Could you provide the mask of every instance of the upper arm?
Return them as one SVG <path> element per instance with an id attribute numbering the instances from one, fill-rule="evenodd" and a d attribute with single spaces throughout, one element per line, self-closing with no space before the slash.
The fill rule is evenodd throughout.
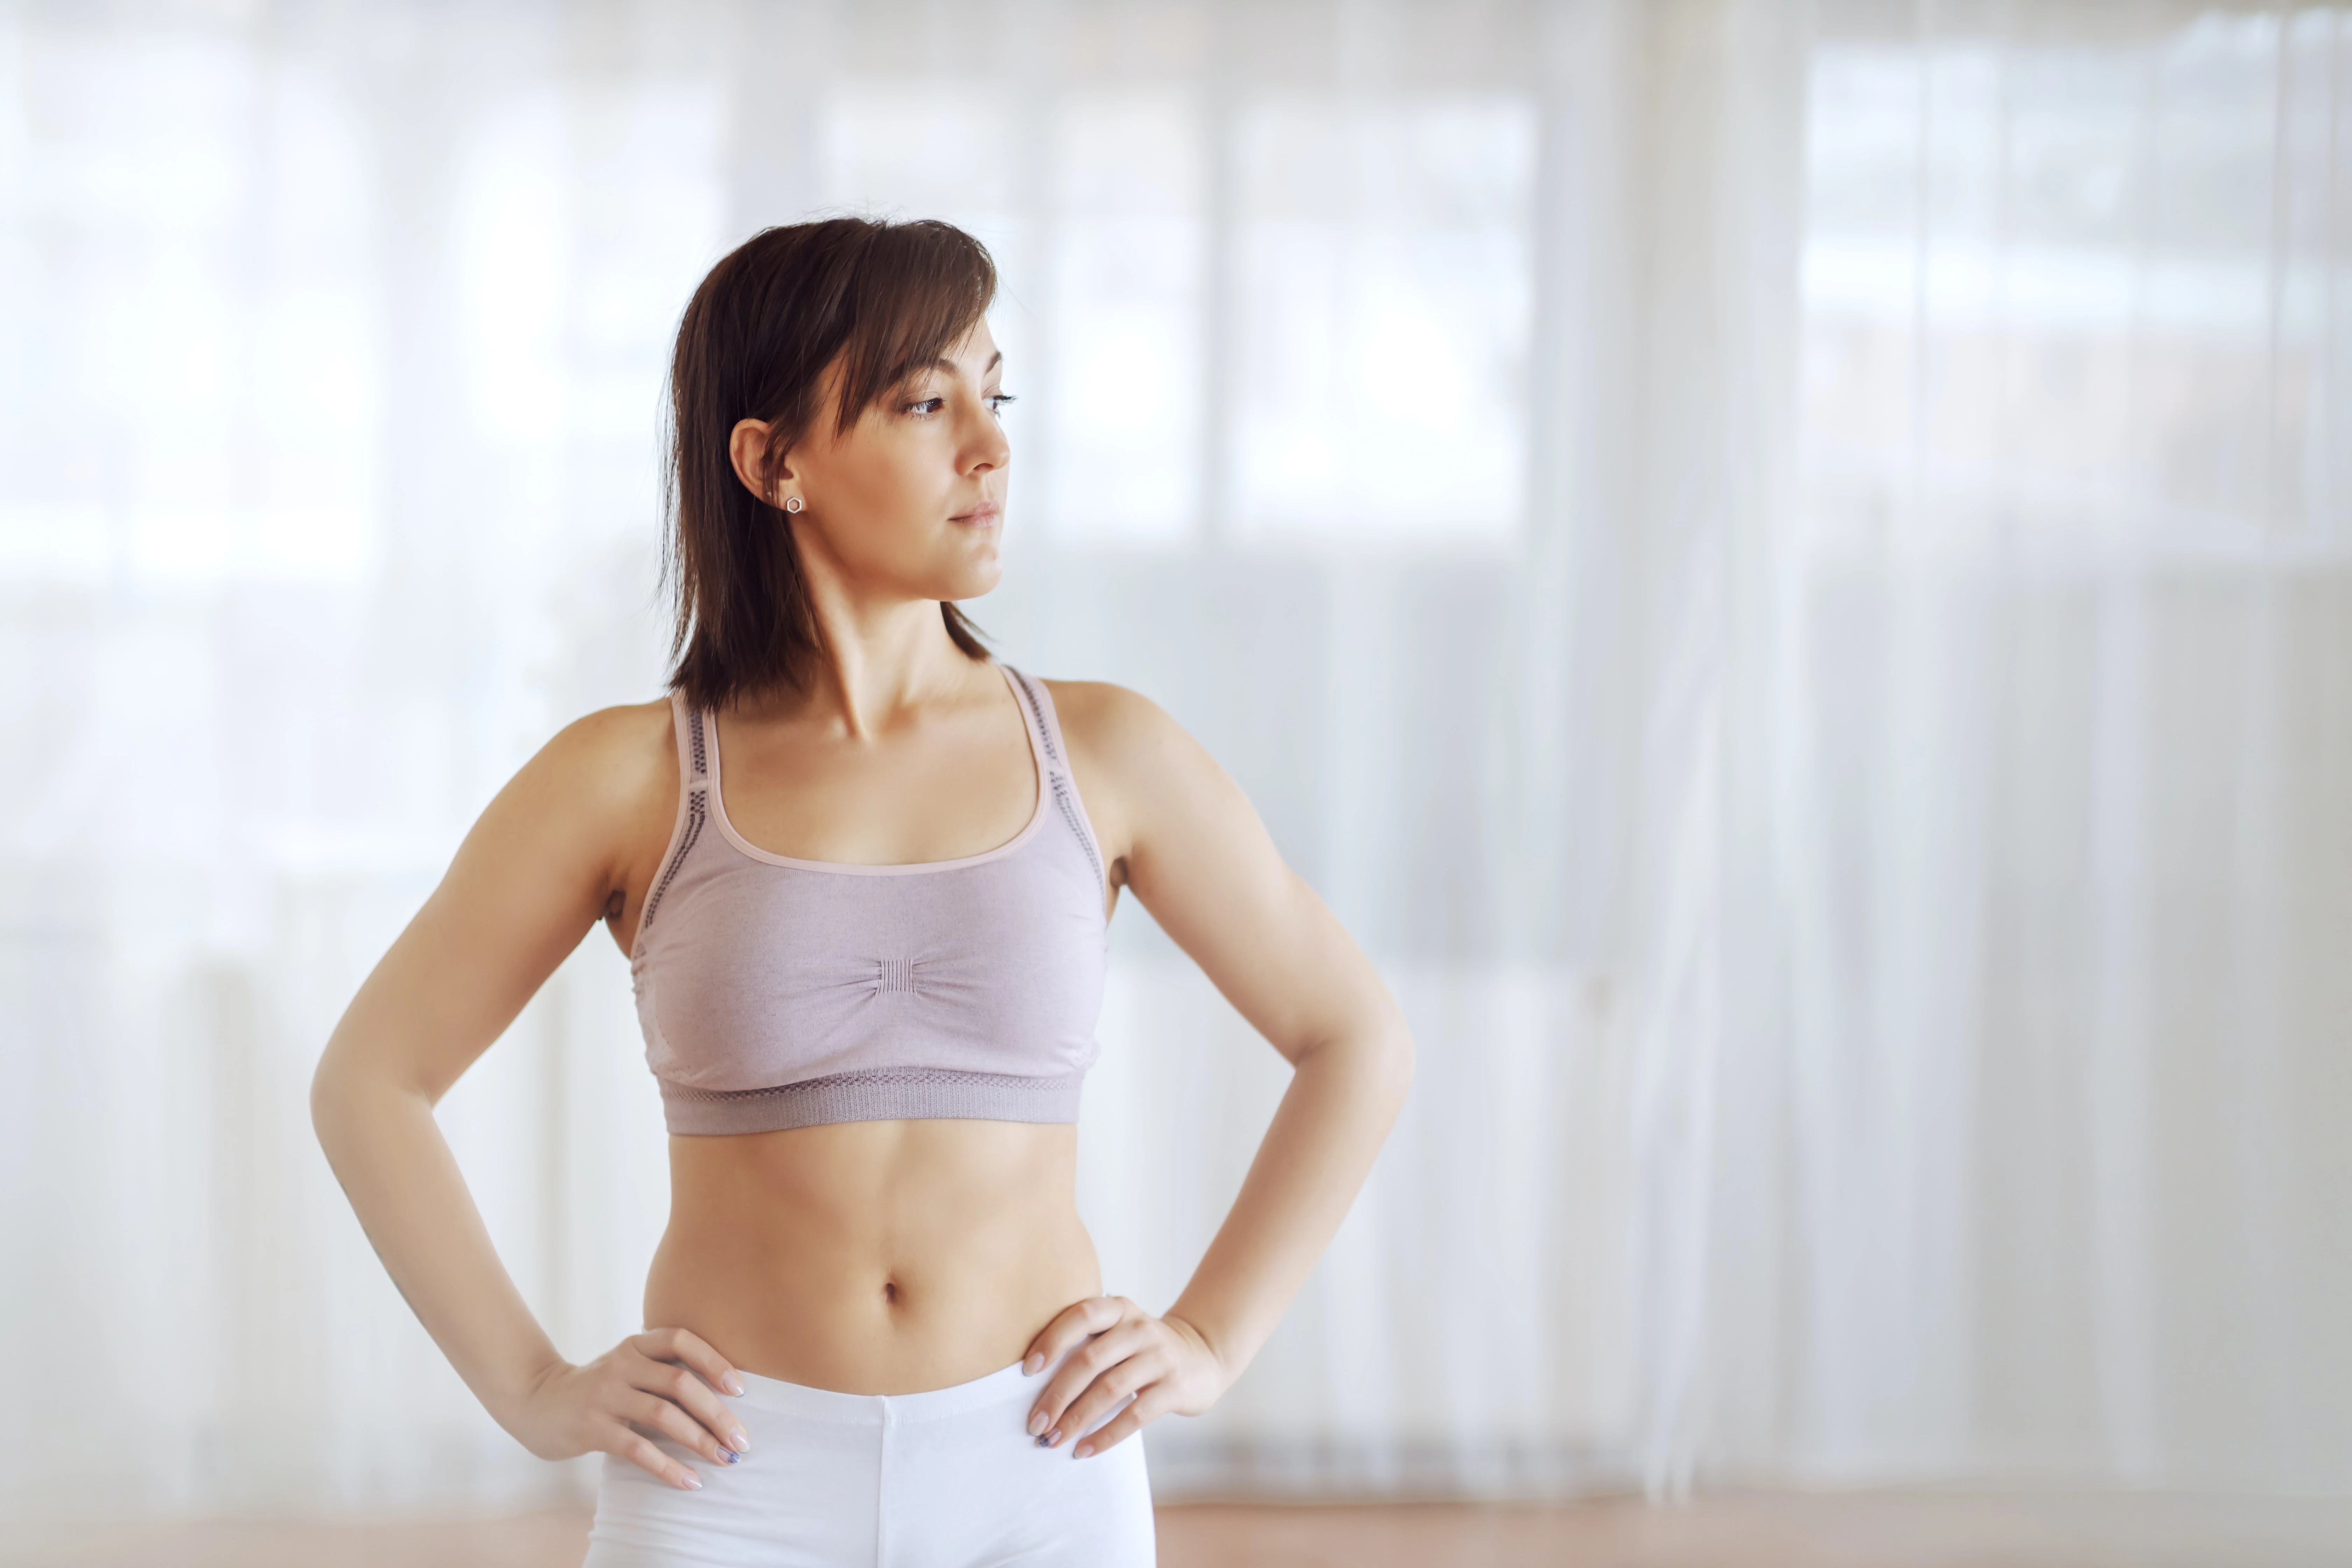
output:
<path id="1" fill-rule="evenodd" d="M 1090 683 L 1080 700 L 1087 759 L 1107 784 L 1118 848 L 1105 848 L 1124 861 L 1127 886 L 1240 1013 L 1293 1063 L 1325 1040 L 1358 1031 L 1390 1032 L 1404 1045 L 1401 1016 L 1375 968 L 1315 890 L 1286 863 L 1250 800 L 1214 758 L 1155 702 L 1131 690 L 1108 683 Z"/>
<path id="2" fill-rule="evenodd" d="M 623 889 L 646 884 L 646 845 L 657 858 L 676 801 L 677 772 L 667 702 L 604 710 L 559 732 L 501 788 L 464 837 L 446 874 L 360 988 L 328 1043 L 319 1074 L 358 1068 L 380 1072 L 435 1101 L 490 1046 Z"/>

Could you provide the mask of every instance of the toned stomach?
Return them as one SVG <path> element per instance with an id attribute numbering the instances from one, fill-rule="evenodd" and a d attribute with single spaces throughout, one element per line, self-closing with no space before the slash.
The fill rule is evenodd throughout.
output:
<path id="1" fill-rule="evenodd" d="M 1076 1126 L 973 1120 L 851 1121 L 753 1134 L 671 1137 L 672 1212 L 646 1280 L 646 1327 L 683 1327 L 707 1341 L 740 1371 L 856 1394 L 918 1393 L 973 1380 L 1020 1360 L 1037 1332 L 1065 1306 L 1101 1293 L 1099 1261 L 1075 1206 Z"/>

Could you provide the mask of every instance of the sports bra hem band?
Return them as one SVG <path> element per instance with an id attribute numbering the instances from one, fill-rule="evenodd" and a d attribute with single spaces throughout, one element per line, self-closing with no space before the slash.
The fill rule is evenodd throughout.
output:
<path id="1" fill-rule="evenodd" d="M 1045 1123 L 1076 1121 L 1084 1072 L 1048 1077 L 1025 1077 L 951 1069 L 897 1068 L 846 1072 L 763 1088 L 730 1090 L 705 1089 L 658 1078 L 669 1131 L 683 1135 L 745 1133 L 842 1121 L 935 1118 L 994 1120 Z"/>

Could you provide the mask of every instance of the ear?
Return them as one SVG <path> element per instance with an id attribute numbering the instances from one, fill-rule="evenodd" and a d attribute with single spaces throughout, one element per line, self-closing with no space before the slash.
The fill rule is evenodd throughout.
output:
<path id="1" fill-rule="evenodd" d="M 770 422 L 749 418 L 739 421 L 730 432 L 730 453 L 731 465 L 743 485 L 766 504 L 781 508 L 785 487 L 793 479 L 788 465 L 780 462 L 772 469 L 767 468 L 767 448 L 772 428 Z"/>

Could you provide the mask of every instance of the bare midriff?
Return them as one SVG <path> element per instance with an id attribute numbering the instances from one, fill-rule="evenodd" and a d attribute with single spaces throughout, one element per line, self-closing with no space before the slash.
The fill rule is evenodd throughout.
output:
<path id="1" fill-rule="evenodd" d="M 854 1394 L 913 1394 L 968 1382 L 1022 1360 L 1034 1336 L 1066 1305 L 1101 1293 L 1099 1259 L 1076 1209 L 1076 1125 L 945 1119 L 842 1122 L 751 1134 L 671 1137 L 672 1218 L 652 1263 L 646 1292 L 646 1326 L 687 1328 L 742 1372 Z"/>

